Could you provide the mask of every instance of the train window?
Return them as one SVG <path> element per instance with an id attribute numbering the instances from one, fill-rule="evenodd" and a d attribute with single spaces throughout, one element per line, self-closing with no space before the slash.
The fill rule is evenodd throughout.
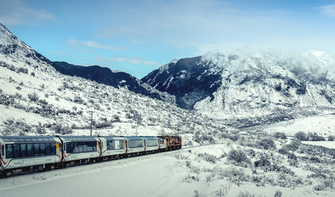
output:
<path id="1" fill-rule="evenodd" d="M 155 140 L 147 140 L 147 146 L 149 147 L 153 147 L 157 146 L 157 141 Z"/>
<path id="2" fill-rule="evenodd" d="M 76 153 L 77 152 L 77 148 L 75 147 L 79 144 L 75 142 L 71 142 L 71 151 L 68 152 Z M 72 150 L 72 148 L 73 148 L 73 149 Z"/>
<path id="3" fill-rule="evenodd" d="M 11 141 L 16 142 L 19 140 L 16 138 L 11 138 Z"/>
<path id="4" fill-rule="evenodd" d="M 141 140 L 130 140 L 128 144 L 129 148 L 138 148 L 143 146 L 143 141 Z"/>
<path id="5" fill-rule="evenodd" d="M 71 143 L 70 142 L 66 142 L 65 144 L 67 148 L 67 151 L 65 152 L 70 153 L 71 151 Z"/>
<path id="6" fill-rule="evenodd" d="M 71 142 L 69 147 L 67 148 L 69 148 L 68 152 L 70 153 L 74 153 L 73 152 L 75 148 L 75 143 L 73 142 Z"/>
<path id="7" fill-rule="evenodd" d="M 31 138 L 25 138 L 25 141 L 32 141 Z"/>
<path id="8" fill-rule="evenodd" d="M 107 150 L 114 150 L 115 148 L 115 141 L 107 141 Z"/>
<path id="9" fill-rule="evenodd" d="M 25 141 L 25 139 L 23 138 L 18 138 L 18 141 Z"/>
<path id="10" fill-rule="evenodd" d="M 5 156 L 4 155 L 4 145 L 2 145 L 1 150 L 1 155 Z"/>
<path id="11" fill-rule="evenodd" d="M 45 149 L 46 151 L 46 155 L 51 155 L 51 147 L 50 143 L 46 143 Z"/>
<path id="12" fill-rule="evenodd" d="M 39 146 L 41 145 L 36 143 L 32 145 L 34 145 L 34 156 L 39 156 L 40 154 L 40 147 Z"/>
<path id="13" fill-rule="evenodd" d="M 13 158 L 13 148 L 12 144 L 6 144 L 6 158 Z"/>
<path id="14" fill-rule="evenodd" d="M 27 144 L 20 144 L 20 150 L 21 148 L 20 152 L 20 156 L 22 157 L 26 157 L 27 155 Z"/>
<path id="15" fill-rule="evenodd" d="M 34 156 L 34 151 L 33 144 L 27 144 L 27 148 L 28 156 Z"/>
<path id="16" fill-rule="evenodd" d="M 51 143 L 51 155 L 55 155 L 56 153 L 56 143 Z"/>
<path id="17" fill-rule="evenodd" d="M 119 149 L 124 149 L 124 140 L 120 140 L 122 141 L 119 141 Z"/>
<path id="18" fill-rule="evenodd" d="M 94 151 L 93 150 L 92 144 L 94 147 L 94 143 L 88 142 L 86 142 L 86 146 L 87 148 L 86 147 L 87 151 L 88 152 Z"/>
<path id="19" fill-rule="evenodd" d="M 45 150 L 46 144 L 44 143 L 40 143 L 40 154 L 42 155 L 46 155 L 46 148 Z"/>
<path id="20" fill-rule="evenodd" d="M 13 144 L 13 157 L 15 158 L 20 157 L 20 144 Z"/>

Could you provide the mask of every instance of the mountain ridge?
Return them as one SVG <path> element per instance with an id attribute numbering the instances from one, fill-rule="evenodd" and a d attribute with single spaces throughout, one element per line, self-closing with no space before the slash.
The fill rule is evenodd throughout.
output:
<path id="1" fill-rule="evenodd" d="M 43 66 L 43 69 L 48 70 L 48 69 L 53 72 L 57 71 L 63 74 L 80 77 L 98 82 L 106 85 L 110 85 L 116 88 L 126 88 L 134 92 L 170 103 L 175 105 L 175 96 L 170 95 L 167 93 L 161 92 L 150 86 L 141 82 L 140 80 L 133 76 L 127 73 L 120 71 L 113 71 L 109 68 L 97 66 L 79 66 L 71 64 L 64 62 L 51 61 L 33 49 L 10 32 L 5 26 L 0 23 L 0 52 L 4 54 L 15 58 L 23 61 L 28 65 L 32 64 L 30 58 L 38 62 L 45 62 L 45 66 Z M 38 67 L 42 65 L 34 65 Z"/>
<path id="2" fill-rule="evenodd" d="M 331 56 L 324 53 L 323 59 L 328 61 L 320 61 L 320 57 L 303 54 L 284 51 L 279 49 L 265 48 L 244 47 L 236 50 L 221 52 L 214 51 L 195 58 L 187 58 L 187 64 L 184 59 L 174 60 L 158 69 L 153 71 L 143 78 L 142 81 L 156 88 L 161 91 L 165 91 L 177 97 L 177 102 L 178 106 L 182 107 L 186 106 L 187 109 L 195 109 L 203 113 L 216 117 L 220 116 L 227 117 L 239 117 L 262 116 L 270 114 L 280 110 L 291 110 L 302 107 L 327 107 L 334 108 L 335 94 L 334 90 L 335 84 L 335 77 L 332 63 L 334 59 L 328 58 Z M 202 81 L 203 79 L 207 79 L 211 81 L 206 85 L 206 80 Z M 188 84 L 184 86 L 179 84 Z"/>

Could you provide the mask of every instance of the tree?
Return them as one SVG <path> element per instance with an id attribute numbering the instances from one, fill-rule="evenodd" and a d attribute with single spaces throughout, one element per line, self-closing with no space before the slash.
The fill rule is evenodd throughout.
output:
<path id="1" fill-rule="evenodd" d="M 271 139 L 262 139 L 259 143 L 259 145 L 263 147 L 265 149 L 276 148 L 274 141 Z"/>
<path id="2" fill-rule="evenodd" d="M 275 138 L 284 139 L 286 139 L 286 134 L 282 132 L 276 132 L 274 135 Z"/>
<path id="3" fill-rule="evenodd" d="M 328 137 L 328 141 L 334 141 L 335 139 L 335 137 L 331 135 L 329 136 Z"/>
<path id="4" fill-rule="evenodd" d="M 300 131 L 296 133 L 295 136 L 295 137 L 301 141 L 303 141 L 307 140 L 307 137 L 305 133 L 301 131 Z"/>

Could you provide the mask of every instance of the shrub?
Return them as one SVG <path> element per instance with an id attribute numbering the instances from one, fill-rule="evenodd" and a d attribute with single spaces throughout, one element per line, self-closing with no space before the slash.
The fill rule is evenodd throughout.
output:
<path id="1" fill-rule="evenodd" d="M 294 167 L 298 167 L 299 163 L 297 160 L 293 159 L 289 159 L 288 161 L 289 165 Z"/>
<path id="2" fill-rule="evenodd" d="M 249 149 L 247 150 L 246 151 L 248 156 L 252 157 L 252 158 L 256 156 L 256 154 L 254 150 L 253 149 Z"/>
<path id="3" fill-rule="evenodd" d="M 80 104 L 83 104 L 84 103 L 84 99 L 83 101 L 82 98 L 78 96 L 75 96 L 73 100 L 73 102 Z"/>
<path id="4" fill-rule="evenodd" d="M 17 105 L 16 103 L 14 107 L 18 109 L 25 110 L 25 108 L 22 104 L 18 103 Z"/>
<path id="5" fill-rule="evenodd" d="M 239 150 L 232 149 L 228 154 L 228 160 L 234 161 L 238 163 L 244 162 L 250 164 L 251 164 L 251 162 L 247 156 L 246 153 L 239 149 Z"/>
<path id="6" fill-rule="evenodd" d="M 301 141 L 303 141 L 307 140 L 307 137 L 305 133 L 301 131 L 300 131 L 296 133 L 295 136 L 295 137 Z"/>
<path id="7" fill-rule="evenodd" d="M 282 192 L 279 190 L 277 190 L 274 195 L 274 197 L 281 197 L 282 196 Z"/>
<path id="8" fill-rule="evenodd" d="M 271 139 L 263 139 L 259 142 L 260 146 L 261 146 L 265 149 L 268 150 L 266 149 L 276 148 L 274 141 Z"/>
<path id="9" fill-rule="evenodd" d="M 286 145 L 286 146 L 289 150 L 293 151 L 293 152 L 297 150 L 301 144 L 302 144 L 300 140 L 292 140 L 291 143 Z"/>
<path id="10" fill-rule="evenodd" d="M 286 134 L 282 132 L 276 132 L 274 135 L 275 138 L 284 139 L 286 139 Z"/>
<path id="11" fill-rule="evenodd" d="M 255 197 L 255 195 L 253 194 L 251 194 L 247 191 L 243 192 L 240 192 L 238 196 L 239 197 Z"/>
<path id="12" fill-rule="evenodd" d="M 20 72 L 27 74 L 28 73 L 28 69 L 27 68 L 23 68 L 22 67 L 18 68 L 17 72 L 19 73 Z"/>
<path id="13" fill-rule="evenodd" d="M 36 127 L 36 133 L 41 134 L 46 134 L 46 129 L 40 125 Z"/>
<path id="14" fill-rule="evenodd" d="M 270 166 L 271 164 L 271 162 L 265 158 L 263 157 L 261 157 L 260 160 L 258 160 L 254 162 L 254 166 L 257 167 Z"/>
<path id="15" fill-rule="evenodd" d="M 317 157 L 311 157 L 310 160 L 311 161 L 315 163 L 321 163 L 321 160 Z"/>
<path id="16" fill-rule="evenodd" d="M 40 101 L 39 99 L 39 103 L 44 105 L 48 105 L 48 103 L 45 99 L 41 99 Z"/>
<path id="17" fill-rule="evenodd" d="M 287 146 L 285 145 L 280 149 L 277 151 L 281 154 L 288 154 L 289 152 L 289 150 Z"/>
<path id="18" fill-rule="evenodd" d="M 202 159 L 204 160 L 211 163 L 215 164 L 218 159 L 216 156 L 209 154 L 206 153 L 202 154 L 198 154 L 198 157 L 204 158 Z"/>
<path id="19" fill-rule="evenodd" d="M 297 158 L 295 154 L 289 153 L 287 155 L 288 159 L 298 160 L 297 159 Z"/>
<path id="20" fill-rule="evenodd" d="M 335 137 L 331 135 L 329 136 L 328 137 L 328 141 L 334 141 L 335 139 Z"/>
<path id="21" fill-rule="evenodd" d="M 39 99 L 39 97 L 37 93 L 35 92 L 31 93 L 33 94 L 28 94 L 28 98 L 32 101 L 37 102 Z"/>

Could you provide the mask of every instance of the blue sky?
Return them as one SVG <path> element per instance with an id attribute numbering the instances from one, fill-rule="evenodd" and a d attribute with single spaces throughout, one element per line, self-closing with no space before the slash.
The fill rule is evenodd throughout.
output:
<path id="1" fill-rule="evenodd" d="M 99 0 L 65 0 L 52 1 L 38 0 L 0 0 L 0 23 L 4 24 L 15 35 L 41 54 L 53 61 L 65 61 L 72 64 L 81 65 L 97 65 L 108 67 L 113 70 L 120 70 L 131 74 L 138 78 L 142 78 L 154 69 L 177 58 L 190 57 L 201 55 L 211 50 L 235 49 L 248 45 L 258 47 L 274 47 L 286 50 L 302 52 L 309 50 L 335 51 L 335 0 L 229 0 L 225 1 L 217 0 Z"/>

